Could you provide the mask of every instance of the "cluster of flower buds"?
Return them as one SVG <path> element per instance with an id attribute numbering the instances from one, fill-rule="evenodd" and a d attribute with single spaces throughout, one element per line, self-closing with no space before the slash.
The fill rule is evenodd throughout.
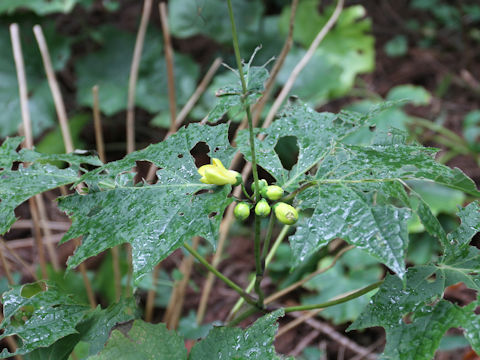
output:
<path id="1" fill-rule="evenodd" d="M 292 206 L 283 202 L 276 202 L 284 197 L 284 191 L 280 186 L 274 185 L 269 185 L 265 179 L 258 180 L 259 194 L 263 197 L 257 203 L 255 207 L 255 213 L 257 216 L 264 217 L 269 216 L 271 212 L 271 207 L 268 201 L 275 202 L 273 207 L 276 218 L 283 224 L 291 225 L 297 222 L 298 218 L 298 211 Z M 245 202 L 239 202 L 234 211 L 235 216 L 240 220 L 245 220 L 250 214 L 250 206 Z M 255 184 L 253 183 L 251 188 L 253 193 L 255 191 Z"/>
<path id="2" fill-rule="evenodd" d="M 271 206 L 267 200 L 275 202 L 273 207 L 276 218 L 283 224 L 291 225 L 296 223 L 298 219 L 298 213 L 296 209 L 287 203 L 281 202 L 276 202 L 284 197 L 284 191 L 280 186 L 274 185 L 269 185 L 265 179 L 258 180 L 258 192 L 262 198 L 255 204 L 255 215 L 262 217 L 270 216 L 271 210 Z M 212 158 L 212 164 L 202 166 L 197 170 L 201 177 L 200 181 L 206 184 L 218 185 L 222 186 L 228 184 L 236 186 L 242 183 L 241 175 L 235 171 L 226 169 L 220 160 L 216 158 Z M 234 214 L 236 218 L 243 221 L 249 217 L 251 205 L 246 202 L 239 202 L 234 209 Z M 252 187 L 252 192 L 255 193 L 255 185 L 253 182 Z"/>

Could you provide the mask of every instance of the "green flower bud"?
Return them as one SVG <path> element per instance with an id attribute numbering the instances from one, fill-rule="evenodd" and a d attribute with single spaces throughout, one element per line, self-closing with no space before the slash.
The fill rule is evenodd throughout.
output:
<path id="1" fill-rule="evenodd" d="M 250 209 L 248 204 L 244 202 L 242 202 L 237 204 L 234 210 L 234 214 L 236 218 L 242 221 L 248 218 L 250 214 Z"/>
<path id="2" fill-rule="evenodd" d="M 275 204 L 274 209 L 275 214 L 278 220 L 282 223 L 288 225 L 292 225 L 296 223 L 298 219 L 298 213 L 296 209 L 290 205 L 282 202 Z"/>
<path id="3" fill-rule="evenodd" d="M 271 208 L 267 201 L 265 199 L 261 199 L 257 204 L 255 208 L 255 212 L 258 216 L 265 217 L 269 215 L 271 211 Z"/>
<path id="4" fill-rule="evenodd" d="M 268 184 L 266 180 L 264 179 L 260 179 L 258 183 L 259 187 L 259 192 L 264 188 L 268 186 Z M 255 191 L 255 182 L 252 182 L 251 186 L 251 190 L 253 194 Z"/>
<path id="5" fill-rule="evenodd" d="M 275 185 L 271 185 L 271 186 L 264 187 L 261 191 L 261 196 L 270 200 L 274 201 L 278 200 L 283 197 L 284 193 L 283 189 L 279 186 Z"/>

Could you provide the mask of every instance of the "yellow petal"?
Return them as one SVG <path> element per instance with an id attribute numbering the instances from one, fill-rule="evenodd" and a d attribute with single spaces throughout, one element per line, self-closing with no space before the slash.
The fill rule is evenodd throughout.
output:
<path id="1" fill-rule="evenodd" d="M 211 169 L 213 168 L 207 168 L 205 172 L 205 177 L 207 180 L 209 184 L 222 185 L 224 185 L 230 183 L 231 179 L 227 176 L 226 177 L 226 172 L 222 172 L 217 168 Z"/>
<path id="2" fill-rule="evenodd" d="M 198 172 L 202 177 L 205 176 L 205 172 L 208 167 L 213 167 L 213 166 L 209 164 L 210 165 L 204 165 L 199 168 L 198 167 Z"/>
<path id="3" fill-rule="evenodd" d="M 218 158 L 212 158 L 212 164 L 218 168 L 224 171 L 228 171 L 227 170 L 222 163 Z"/>

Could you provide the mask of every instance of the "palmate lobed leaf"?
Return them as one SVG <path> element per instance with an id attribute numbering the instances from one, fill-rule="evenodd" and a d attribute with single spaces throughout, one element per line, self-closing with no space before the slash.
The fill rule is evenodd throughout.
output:
<path id="1" fill-rule="evenodd" d="M 84 176 L 82 180 L 94 185 L 109 182 L 114 185 L 104 191 L 92 192 L 83 196 L 75 195 L 59 199 L 59 207 L 73 218 L 73 225 L 64 236 L 63 242 L 83 235 L 83 243 L 70 258 L 68 264 L 70 269 L 78 265 L 84 260 L 118 244 L 129 242 L 133 250 L 133 266 L 136 279 L 149 271 L 159 262 L 193 236 L 202 236 L 214 246 L 223 212 L 233 199 L 227 197 L 231 189 L 230 185 L 218 187 L 201 183 L 194 158 L 190 155 L 190 151 L 198 142 L 205 142 L 210 148 L 209 156 L 219 158 L 227 168 L 235 152 L 228 141 L 228 125 L 224 124 L 213 127 L 205 125 L 193 124 L 187 128 L 183 128 L 163 142 L 150 146 L 143 150 L 135 152 L 118 161 L 110 163 Z M 159 168 L 157 172 L 158 182 L 154 185 L 131 186 L 114 183 L 114 179 L 131 170 L 139 160 L 151 162 Z"/>
<path id="2" fill-rule="evenodd" d="M 22 342 L 15 354 L 22 354 L 29 353 L 37 348 L 50 346 L 58 340 L 66 336 L 77 332 L 75 327 L 89 310 L 88 306 L 78 304 L 72 299 L 65 295 L 51 282 L 41 281 L 36 283 L 13 287 L 13 289 L 3 294 L 2 299 L 4 319 L 0 326 L 4 331 L 0 338 L 16 334 L 21 338 Z M 0 358 L 5 358 L 11 356 L 6 348 L 0 354 Z"/>
<path id="3" fill-rule="evenodd" d="M 389 359 L 431 359 L 445 332 L 452 327 L 460 327 L 464 329 L 465 336 L 475 350 L 480 352 L 480 316 L 474 313 L 475 308 L 480 306 L 480 298 L 466 306 L 460 307 L 442 299 L 445 288 L 456 283 L 462 282 L 468 287 L 477 291 L 477 297 L 480 290 L 480 250 L 468 244 L 480 225 L 480 208 L 478 202 L 473 202 L 463 209 L 458 214 L 462 222 L 448 237 L 451 242 L 450 246 L 446 246 L 444 255 L 438 264 L 434 264 L 409 268 L 406 275 L 406 284 L 398 277 L 389 275 L 360 317 L 350 326 L 349 330 L 380 325 L 386 329 L 387 337 L 387 344 L 382 358 Z"/>
<path id="4" fill-rule="evenodd" d="M 119 323 L 131 320 L 134 316 L 134 299 L 122 300 L 105 309 L 98 307 L 92 310 L 88 306 L 78 303 L 52 281 L 41 281 L 16 287 L 2 295 L 3 310 L 5 319 L 0 326 L 5 332 L 1 337 L 15 334 L 20 337 L 21 341 L 17 354 L 23 354 L 27 360 L 67 360 L 70 354 L 79 341 L 87 342 L 89 346 L 89 354 L 96 354 L 102 349 L 108 338 L 109 331 Z M 0 354 L 0 358 L 10 357 L 9 351 L 5 350 Z"/>
<path id="5" fill-rule="evenodd" d="M 15 208 L 25 201 L 35 195 L 58 187 L 76 182 L 79 178 L 78 171 L 82 169 L 80 165 L 85 164 L 97 166 L 102 164 L 96 156 L 85 156 L 73 153 L 53 155 L 47 154 L 41 154 L 32 150 L 23 149 L 17 153 L 16 149 L 23 139 L 18 137 L 16 138 L 7 138 L 0 147 L 0 230 L 0 234 L 7 232 L 16 219 L 14 212 Z M 48 163 L 54 161 L 60 161 L 70 163 L 69 167 L 62 169 Z M 11 169 L 14 162 L 20 162 L 33 163 L 33 165 L 25 167 L 21 164 L 16 171 Z"/>
<path id="6" fill-rule="evenodd" d="M 205 360 L 209 359 L 228 360 L 234 359 L 263 360 L 278 360 L 282 359 L 276 354 L 273 342 L 278 326 L 276 322 L 279 317 L 283 316 L 283 310 L 278 310 L 262 317 L 251 326 L 245 330 L 229 327 L 214 327 L 208 334 L 205 339 L 199 341 L 192 349 L 188 355 L 182 338 L 173 331 L 167 330 L 165 324 L 149 324 L 137 319 L 129 330 L 114 330 L 106 346 L 98 355 L 88 358 L 88 360 L 114 360 L 118 359 L 133 360 L 153 359 L 160 360 Z"/>
<path id="7" fill-rule="evenodd" d="M 342 143 L 345 138 L 367 125 L 378 112 L 399 103 L 388 103 L 380 105 L 364 115 L 348 111 L 337 115 L 327 113 L 318 113 L 303 105 L 290 105 L 268 129 L 260 131 L 266 139 L 256 141 L 258 163 L 276 179 L 278 184 L 290 192 L 302 184 L 311 181 L 315 185 L 297 196 L 298 206 L 303 210 L 313 210 L 312 215 L 301 220 L 295 235 L 289 238 L 297 265 L 334 238 L 340 237 L 366 251 L 402 277 L 405 272 L 404 256 L 408 244 L 407 223 L 412 211 L 419 215 L 427 230 L 443 242 L 447 241 L 443 230 L 420 195 L 411 192 L 420 202 L 412 203 L 405 191 L 406 181 L 417 180 L 433 182 L 466 192 L 477 197 L 480 193 L 472 181 L 458 169 L 451 169 L 436 162 L 433 157 L 436 150 L 406 143 L 404 134 L 396 130 L 386 133 L 377 133 L 371 146 L 361 146 Z M 286 136 L 296 136 L 299 150 L 298 160 L 291 170 L 284 170 L 275 149 L 279 140 Z M 247 132 L 243 132 L 238 139 L 239 149 L 250 160 Z M 403 208 L 392 205 L 390 197 L 401 201 Z"/>

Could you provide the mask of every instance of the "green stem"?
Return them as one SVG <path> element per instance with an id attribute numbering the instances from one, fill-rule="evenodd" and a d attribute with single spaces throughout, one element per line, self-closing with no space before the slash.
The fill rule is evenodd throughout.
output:
<path id="1" fill-rule="evenodd" d="M 461 137 L 452 131 L 448 129 L 443 126 L 425 119 L 415 117 L 413 121 L 414 126 L 415 125 L 419 125 L 426 128 L 437 132 L 438 133 L 443 135 L 451 140 L 456 143 L 458 143 L 465 144 L 465 140 Z"/>
<path id="2" fill-rule="evenodd" d="M 231 288 L 237 292 L 247 303 L 251 305 L 256 306 L 256 301 L 248 294 L 238 285 L 231 280 L 216 269 L 204 258 L 193 248 L 187 243 L 182 244 L 188 252 L 193 256 L 212 273 L 224 282 Z"/>
<path id="3" fill-rule="evenodd" d="M 248 122 L 252 169 L 254 181 L 254 199 L 256 203 L 259 199 L 259 179 L 256 159 L 255 142 L 255 138 L 253 128 L 253 122 L 249 104 L 246 101 L 246 96 L 248 95 L 248 91 L 244 75 L 239 46 L 237 33 L 231 0 L 227 0 L 232 32 L 233 44 L 243 94 L 242 99 L 242 103 L 246 112 Z M 255 213 L 255 237 L 254 242 L 255 254 L 256 274 L 255 289 L 258 296 L 258 306 L 263 307 L 263 294 L 260 287 L 261 280 L 263 275 L 259 277 L 262 272 L 261 269 L 261 254 L 260 250 L 261 246 L 260 231 L 260 223 L 259 218 Z"/>
<path id="4" fill-rule="evenodd" d="M 266 235 L 264 241 L 264 243 L 262 253 L 262 262 L 263 260 L 262 268 L 263 272 L 265 270 L 267 251 L 268 253 L 271 238 L 274 226 L 275 220 L 275 216 L 273 211 L 271 211 L 269 222 Z"/>
<path id="5" fill-rule="evenodd" d="M 250 308 L 241 314 L 236 318 L 230 321 L 228 324 L 229 327 L 234 327 L 240 323 L 244 320 L 258 312 L 258 308 L 254 307 L 252 307 Z"/>
<path id="6" fill-rule="evenodd" d="M 318 184 L 318 182 L 317 181 L 314 181 L 304 184 L 298 188 L 288 195 L 279 200 L 282 202 L 287 202 L 294 199 L 299 193 L 309 188 Z"/>
<path id="7" fill-rule="evenodd" d="M 280 233 L 274 243 L 266 258 L 265 265 L 265 270 L 272 260 L 275 255 L 278 248 L 283 241 L 287 234 L 290 227 L 291 226 L 285 225 L 282 229 Z M 240 297 L 230 312 L 229 317 L 231 317 L 235 315 L 243 304 L 244 299 Z M 252 279 L 245 291 L 248 293 L 250 293 L 254 287 L 255 279 Z"/>
<path id="8" fill-rule="evenodd" d="M 263 292 L 261 289 L 261 282 L 263 279 L 263 270 L 261 256 L 261 252 L 260 229 L 260 217 L 255 214 L 255 240 L 254 245 L 255 265 L 256 269 L 255 284 L 254 288 L 257 295 L 258 296 L 257 305 L 259 308 L 263 308 L 264 296 Z"/>
<path id="9" fill-rule="evenodd" d="M 330 307 L 339 304 L 346 302 L 359 297 L 379 287 L 383 282 L 382 280 L 361 289 L 339 298 L 322 303 L 309 305 L 303 305 L 295 306 L 284 308 L 285 313 L 293 312 L 296 311 L 300 311 L 311 310 Z"/>
<path id="10" fill-rule="evenodd" d="M 243 182 L 241 184 L 242 190 L 244 194 L 249 200 L 253 202 L 253 199 L 252 198 L 248 193 Z"/>
<path id="11" fill-rule="evenodd" d="M 344 296 L 323 303 L 310 305 L 304 305 L 289 307 L 284 308 L 285 313 L 288 313 L 298 311 L 312 310 L 331 307 L 351 300 L 359 297 L 379 287 L 384 282 L 382 280 L 375 283 L 356 291 Z M 259 308 L 250 308 L 229 323 L 228 326 L 235 326 L 245 319 L 259 311 Z"/>

